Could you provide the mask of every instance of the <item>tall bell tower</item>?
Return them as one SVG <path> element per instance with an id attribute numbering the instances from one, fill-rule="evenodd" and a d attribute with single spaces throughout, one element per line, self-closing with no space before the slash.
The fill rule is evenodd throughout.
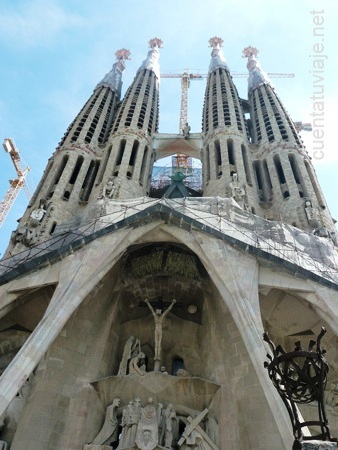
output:
<path id="1" fill-rule="evenodd" d="M 163 42 L 158 38 L 150 39 L 148 52 L 126 93 L 121 97 L 122 75 L 131 52 L 119 49 L 111 71 L 102 79 L 66 132 L 49 161 L 38 188 L 13 234 L 0 268 L 0 447 L 15 450 L 193 450 L 241 450 L 292 449 L 293 435 L 287 412 L 264 367 L 267 349 L 263 340 L 263 331 L 286 350 L 303 347 L 325 326 L 328 330 L 323 341 L 330 367 L 325 401 L 332 435 L 338 435 L 338 428 L 334 420 L 337 413 L 338 260 L 335 225 L 321 191 L 311 160 L 285 107 L 257 60 L 258 50 L 250 46 L 243 51 L 248 61 L 248 99 L 240 98 L 223 53 L 223 39 L 216 36 L 210 39 L 211 57 L 202 108 L 202 130 L 159 133 L 160 68 L 158 55 Z M 176 153 L 200 159 L 203 172 L 202 195 L 184 185 L 185 174 L 175 172 L 161 199 L 150 197 L 152 166 L 157 159 Z M 316 435 L 313 405 L 300 405 L 301 415 L 308 420 L 307 436 Z"/>

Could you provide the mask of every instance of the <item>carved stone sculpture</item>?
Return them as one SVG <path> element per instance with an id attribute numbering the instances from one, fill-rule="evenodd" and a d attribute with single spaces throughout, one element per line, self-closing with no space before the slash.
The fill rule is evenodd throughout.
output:
<path id="1" fill-rule="evenodd" d="M 105 198 L 114 198 L 115 195 L 113 194 L 116 194 L 117 187 L 114 182 L 114 178 L 109 178 L 106 184 L 103 188 L 103 192 L 102 196 Z"/>
<path id="2" fill-rule="evenodd" d="M 130 360 L 129 365 L 129 374 L 133 374 L 144 375 L 146 372 L 146 367 L 144 363 L 145 357 L 145 353 L 141 352 L 138 354 Z"/>
<path id="3" fill-rule="evenodd" d="M 48 206 L 45 198 L 41 198 L 39 201 L 39 207 L 31 211 L 28 222 L 27 223 L 28 228 L 35 228 L 39 226 L 43 219 L 47 211 Z"/>
<path id="4" fill-rule="evenodd" d="M 133 336 L 129 336 L 129 337 L 126 342 L 124 347 L 123 354 L 119 368 L 118 373 L 119 376 L 128 374 L 127 373 L 128 367 L 130 360 L 138 354 L 140 353 L 140 340 L 136 338 Z"/>
<path id="5" fill-rule="evenodd" d="M 245 192 L 244 186 L 241 185 L 238 180 L 238 176 L 235 172 L 232 177 L 233 181 L 230 183 L 231 193 L 232 198 L 242 207 L 244 206 L 244 202 Z"/>
<path id="6" fill-rule="evenodd" d="M 139 398 L 132 399 L 127 405 L 120 407 L 120 401 L 117 397 L 111 405 L 107 407 L 105 421 L 100 431 L 92 442 L 84 446 L 84 450 L 106 450 L 114 448 L 118 450 L 153 450 L 161 448 L 170 450 L 174 449 L 193 450 L 219 450 L 213 441 L 217 439 L 217 424 L 214 418 L 207 417 L 208 413 L 207 409 L 201 412 L 191 410 L 191 416 L 188 415 L 184 406 L 169 403 L 165 408 L 161 402 L 156 402 L 150 397 L 144 407 Z M 185 427 L 183 434 L 179 435 L 183 427 Z"/>
<path id="7" fill-rule="evenodd" d="M 153 403 L 153 399 L 149 397 L 148 403 L 141 411 L 141 417 L 137 428 L 136 441 L 137 446 L 141 450 L 153 450 L 158 444 L 159 437 L 158 432 L 159 423 L 158 418 L 162 408 L 161 404 L 158 405 L 159 410 L 157 411 Z"/>
<path id="8" fill-rule="evenodd" d="M 130 448 L 135 446 L 138 424 L 140 420 L 141 416 L 141 403 L 139 398 L 137 398 L 133 401 L 130 401 L 127 407 L 123 409 L 122 421 L 121 423 L 122 427 L 122 431 L 119 444 L 118 449 Z"/>
<path id="9" fill-rule="evenodd" d="M 161 309 L 156 309 L 156 312 L 150 303 L 148 299 L 146 299 L 145 302 L 148 306 L 154 318 L 155 324 L 155 354 L 154 358 L 155 362 L 159 362 L 161 358 L 161 350 L 162 334 L 163 322 L 165 317 L 173 307 L 176 302 L 176 299 L 173 299 L 171 304 L 170 305 L 163 313 Z"/>
<path id="10" fill-rule="evenodd" d="M 305 213 L 309 224 L 315 228 L 319 227 L 320 224 L 319 219 L 319 213 L 318 209 L 315 208 L 314 209 L 310 200 L 307 200 L 305 203 Z"/>
<path id="11" fill-rule="evenodd" d="M 172 447 L 173 440 L 174 434 L 174 429 L 176 428 L 177 420 L 176 413 L 174 409 L 172 404 L 169 404 L 164 413 L 164 428 L 163 426 L 164 443 L 165 447 L 171 449 Z M 163 443 L 163 438 L 159 441 Z"/>
<path id="12" fill-rule="evenodd" d="M 191 127 L 189 126 L 188 122 L 186 122 L 182 130 L 182 133 L 185 139 L 189 139 L 188 138 L 190 134 Z"/>
<path id="13" fill-rule="evenodd" d="M 193 449 L 214 450 L 219 450 L 218 448 L 204 431 L 200 425 L 200 423 L 208 413 L 207 408 L 198 415 L 196 418 L 188 417 L 186 426 L 182 436 L 178 443 L 181 448 L 185 450 Z"/>
<path id="14" fill-rule="evenodd" d="M 113 441 L 118 441 L 118 427 L 117 410 L 120 405 L 120 399 L 116 397 L 111 405 L 107 407 L 106 412 L 105 420 L 102 428 L 98 434 L 92 442 L 92 444 L 108 444 Z"/>

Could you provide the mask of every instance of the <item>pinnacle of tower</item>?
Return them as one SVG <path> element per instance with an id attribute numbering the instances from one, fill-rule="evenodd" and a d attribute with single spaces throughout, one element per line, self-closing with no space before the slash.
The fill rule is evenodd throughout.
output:
<path id="1" fill-rule="evenodd" d="M 218 68 L 224 68 L 229 71 L 222 49 L 223 39 L 219 37 L 216 36 L 210 39 L 209 40 L 209 47 L 212 47 L 211 58 L 210 64 L 209 67 L 209 74 L 213 71 Z"/>
<path id="2" fill-rule="evenodd" d="M 125 49 L 121 49 L 115 52 L 115 56 L 117 60 L 117 62 L 113 64 L 112 68 L 97 85 L 94 90 L 102 86 L 107 87 L 111 89 L 116 92 L 119 96 L 121 95 L 122 83 L 122 74 L 125 69 L 125 61 L 131 59 L 130 56 L 131 54 L 129 50 Z"/>
<path id="3" fill-rule="evenodd" d="M 158 79 L 159 80 L 160 80 L 160 76 L 159 55 L 159 48 L 162 48 L 163 41 L 160 39 L 155 37 L 149 41 L 149 45 L 150 49 L 148 52 L 147 58 L 144 60 L 139 69 L 139 71 L 145 69 L 153 71 Z"/>
<path id="4" fill-rule="evenodd" d="M 249 94 L 257 87 L 263 84 L 268 84 L 272 87 L 272 84 L 267 75 L 262 69 L 257 59 L 257 56 L 259 52 L 257 48 L 251 46 L 247 46 L 243 51 L 243 57 L 247 57 L 248 59 L 247 67 L 249 72 L 248 84 L 248 88 Z"/>

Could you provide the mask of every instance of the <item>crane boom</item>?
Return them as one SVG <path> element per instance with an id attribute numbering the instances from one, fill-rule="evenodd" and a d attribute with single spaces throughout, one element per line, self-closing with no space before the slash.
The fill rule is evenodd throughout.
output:
<path id="1" fill-rule="evenodd" d="M 182 73 L 167 73 L 161 74 L 161 78 L 181 78 L 181 104 L 180 115 L 179 132 L 181 133 L 184 126 L 188 121 L 188 90 L 190 83 L 190 79 L 200 79 L 207 78 L 208 74 L 204 73 L 189 73 L 188 68 Z M 267 73 L 268 77 L 273 78 L 292 78 L 296 75 L 293 73 Z M 231 76 L 238 78 L 243 78 L 248 77 L 248 73 L 235 72 L 231 72 Z"/>
<path id="2" fill-rule="evenodd" d="M 10 138 L 6 138 L 3 143 L 3 146 L 5 150 L 10 156 L 15 169 L 17 174 L 17 179 L 9 180 L 10 186 L 7 191 L 0 203 L 0 227 L 1 227 L 10 210 L 22 187 L 28 187 L 25 182 L 27 174 L 31 168 L 27 167 L 22 169 L 20 165 L 21 157 L 19 151 L 15 145 L 14 141 Z M 27 188 L 26 194 L 30 199 L 30 194 L 28 188 Z"/>
<path id="3" fill-rule="evenodd" d="M 190 83 L 190 79 L 200 79 L 207 78 L 208 74 L 204 73 L 189 73 L 188 68 L 182 73 L 167 73 L 161 74 L 161 78 L 181 78 L 181 100 L 180 113 L 179 130 L 180 134 L 188 122 L 188 90 Z M 189 160 L 188 156 L 181 154 L 177 154 L 174 158 L 176 166 L 182 167 L 187 169 L 189 164 Z M 292 73 L 268 73 L 269 78 L 293 78 L 295 75 Z M 248 77 L 248 73 L 231 72 L 232 77 L 241 78 Z"/>

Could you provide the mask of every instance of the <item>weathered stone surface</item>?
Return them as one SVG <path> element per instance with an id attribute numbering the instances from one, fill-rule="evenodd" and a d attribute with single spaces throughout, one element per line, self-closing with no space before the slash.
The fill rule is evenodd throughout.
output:
<path id="1" fill-rule="evenodd" d="M 315 440 L 311 441 L 306 441 L 302 442 L 302 450 L 320 450 L 333 449 L 337 449 L 338 447 L 337 443 L 333 442 L 327 442 Z"/>
<path id="2" fill-rule="evenodd" d="M 83 447 L 83 450 L 111 450 L 114 448 L 108 445 L 102 445 L 88 444 Z"/>

